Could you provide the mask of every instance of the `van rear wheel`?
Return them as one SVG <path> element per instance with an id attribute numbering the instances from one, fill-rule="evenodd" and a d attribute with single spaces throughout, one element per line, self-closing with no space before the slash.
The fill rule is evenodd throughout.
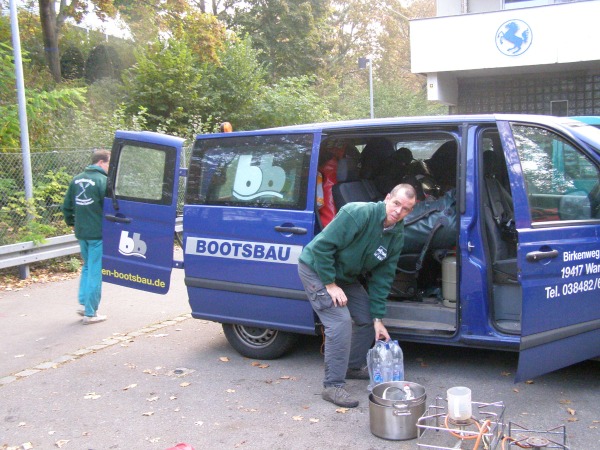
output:
<path id="1" fill-rule="evenodd" d="M 226 337 L 231 346 L 243 356 L 256 359 L 274 359 L 278 358 L 290 350 L 294 345 L 299 337 L 295 334 L 272 329 L 234 324 L 222 324 L 223 330 Z"/>

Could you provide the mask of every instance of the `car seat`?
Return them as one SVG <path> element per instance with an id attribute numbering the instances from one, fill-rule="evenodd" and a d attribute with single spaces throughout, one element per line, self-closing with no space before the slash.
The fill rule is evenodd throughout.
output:
<path id="1" fill-rule="evenodd" d="M 358 160 L 354 158 L 343 158 L 338 162 L 337 173 L 337 183 L 332 188 L 333 199 L 335 206 L 338 210 L 347 203 L 352 202 L 369 202 L 381 200 L 383 197 L 376 188 L 372 180 L 360 179 L 359 174 L 360 170 L 358 164 Z"/>
<path id="2" fill-rule="evenodd" d="M 494 283 L 517 283 L 516 243 L 516 232 L 514 228 L 513 208 L 511 195 L 499 180 L 498 174 L 504 162 L 494 151 L 484 151 L 483 156 L 483 164 L 485 191 L 484 200 L 484 218 L 493 270 Z"/>
<path id="3" fill-rule="evenodd" d="M 394 153 L 394 146 L 387 138 L 381 137 L 375 137 L 368 140 L 361 154 L 360 166 L 360 170 L 359 174 L 361 179 L 372 179 L 380 173 L 380 169 L 385 163 L 389 156 Z"/>

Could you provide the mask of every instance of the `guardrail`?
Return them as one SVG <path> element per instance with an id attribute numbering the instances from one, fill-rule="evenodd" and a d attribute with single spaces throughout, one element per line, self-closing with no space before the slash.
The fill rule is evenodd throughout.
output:
<path id="1" fill-rule="evenodd" d="M 80 249 L 78 241 L 73 234 L 45 239 L 45 243 L 36 246 L 32 241 L 8 245 L 0 247 L 0 269 L 19 266 L 27 266 L 32 263 L 69 255 L 79 253 Z M 177 217 L 175 225 L 175 232 L 181 232 L 183 228 L 183 217 Z"/>

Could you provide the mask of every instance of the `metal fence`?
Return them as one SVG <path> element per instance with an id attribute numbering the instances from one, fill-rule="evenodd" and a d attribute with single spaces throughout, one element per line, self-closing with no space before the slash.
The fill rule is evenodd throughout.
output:
<path id="1" fill-rule="evenodd" d="M 31 161 L 33 184 L 33 199 L 29 204 L 25 202 L 24 186 L 22 153 L 0 153 L 0 246 L 64 235 L 72 232 L 64 223 L 60 208 L 65 192 L 72 177 L 79 173 L 90 163 L 92 153 L 95 148 L 85 148 L 81 149 L 55 149 L 47 151 L 31 153 Z M 191 151 L 191 147 L 183 149 L 182 166 L 186 168 Z M 183 203 L 184 186 L 183 181 L 180 185 L 179 202 Z M 33 221 L 27 218 L 33 216 Z"/>

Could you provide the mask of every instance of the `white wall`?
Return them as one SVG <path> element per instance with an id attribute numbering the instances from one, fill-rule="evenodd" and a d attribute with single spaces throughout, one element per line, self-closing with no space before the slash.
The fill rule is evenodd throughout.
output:
<path id="1" fill-rule="evenodd" d="M 454 72 L 492 68 L 517 67 L 600 60 L 600 28 L 598 21 L 600 14 L 600 1 L 585 1 L 572 3 L 522 9 L 414 20 L 410 21 L 411 45 L 411 69 L 413 73 Z M 530 47 L 524 53 L 517 56 L 507 56 L 499 50 L 496 37 L 505 22 L 518 19 L 523 21 L 529 26 L 531 33 Z"/>

